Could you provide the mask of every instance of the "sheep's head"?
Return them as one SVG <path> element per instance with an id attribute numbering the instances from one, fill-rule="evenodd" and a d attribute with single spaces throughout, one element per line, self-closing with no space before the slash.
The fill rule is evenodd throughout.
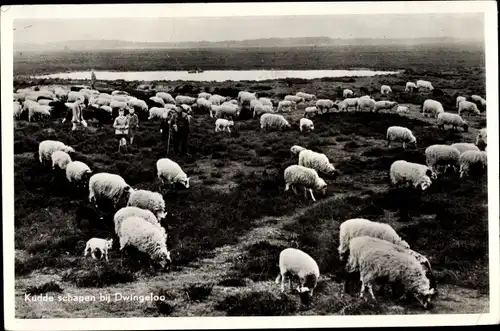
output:
<path id="1" fill-rule="evenodd" d="M 113 245 L 113 240 L 112 238 L 107 240 L 106 241 L 106 247 L 107 249 L 111 249 Z"/>
<path id="2" fill-rule="evenodd" d="M 414 294 L 415 297 L 423 307 L 424 309 L 428 309 L 430 304 L 433 297 L 437 294 L 434 288 L 433 288 L 423 291 L 424 292 L 419 291 L 415 293 Z"/>
<path id="3" fill-rule="evenodd" d="M 401 240 L 400 245 L 401 246 L 407 249 L 410 249 L 410 247 L 408 243 L 404 240 Z"/>
<path id="4" fill-rule="evenodd" d="M 73 153 L 76 151 L 70 146 L 65 146 L 64 151 L 67 153 Z"/>
<path id="5" fill-rule="evenodd" d="M 229 127 L 230 126 L 234 126 L 234 122 L 235 121 L 231 120 L 229 121 L 228 122 Z"/>
<path id="6" fill-rule="evenodd" d="M 469 125 L 468 123 L 464 121 L 464 124 L 463 122 L 462 126 L 464 130 L 464 132 L 468 132 Z"/>
<path id="7" fill-rule="evenodd" d="M 189 188 L 190 186 L 189 181 L 190 183 L 190 179 L 189 177 L 185 177 L 187 178 L 180 179 L 179 183 L 183 185 L 185 188 Z"/>
<path id="8" fill-rule="evenodd" d="M 413 144 L 415 149 L 417 148 L 417 141 L 416 137 L 412 136 L 409 141 L 410 144 Z"/>
<path id="9" fill-rule="evenodd" d="M 432 183 L 430 178 L 426 176 L 416 185 L 421 187 L 422 191 L 424 191 L 430 187 Z"/>
<path id="10" fill-rule="evenodd" d="M 164 269 L 169 266 L 172 262 L 171 258 L 170 253 L 167 249 L 165 249 L 160 252 L 158 257 L 161 268 Z"/>
<path id="11" fill-rule="evenodd" d="M 327 185 L 325 181 L 321 178 L 318 178 L 316 185 L 316 190 L 320 191 L 324 196 L 326 193 Z"/>

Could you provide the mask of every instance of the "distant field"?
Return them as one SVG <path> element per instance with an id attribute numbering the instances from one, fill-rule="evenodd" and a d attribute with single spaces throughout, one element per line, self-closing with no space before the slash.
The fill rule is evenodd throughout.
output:
<path id="1" fill-rule="evenodd" d="M 46 74 L 65 71 L 93 70 L 124 71 L 183 70 L 188 70 L 198 67 L 204 70 L 235 70 L 264 69 L 301 70 L 367 68 L 381 70 L 396 70 L 400 69 L 434 71 L 467 70 L 471 67 L 484 67 L 484 50 L 462 45 L 450 45 L 446 46 L 424 46 L 413 48 L 405 46 L 347 46 L 325 47 L 265 48 L 243 48 L 171 49 L 90 51 L 47 52 L 43 53 L 33 52 L 16 52 L 14 56 L 14 75 L 25 75 Z"/>

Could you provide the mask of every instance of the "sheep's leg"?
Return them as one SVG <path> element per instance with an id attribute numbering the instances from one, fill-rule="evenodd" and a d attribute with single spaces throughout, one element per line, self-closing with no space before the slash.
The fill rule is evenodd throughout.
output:
<path id="1" fill-rule="evenodd" d="M 84 257 L 86 257 L 88 253 L 89 246 L 87 244 L 84 250 Z"/>
<path id="2" fill-rule="evenodd" d="M 95 252 L 95 250 L 93 249 L 91 249 L 91 255 L 93 259 L 96 259 Z"/>
<path id="3" fill-rule="evenodd" d="M 402 145 L 404 150 L 405 148 L 406 150 L 406 144 L 404 141 Z"/>
<path id="4" fill-rule="evenodd" d="M 387 140 L 388 144 L 387 143 L 387 147 L 390 147 L 391 145 L 391 141 L 389 140 Z"/>
<path id="5" fill-rule="evenodd" d="M 280 289 L 282 293 L 285 291 L 285 278 L 286 278 L 285 274 L 281 274 L 281 285 Z"/>
<path id="6" fill-rule="evenodd" d="M 308 189 L 310 193 L 311 197 L 314 202 L 316 202 L 316 200 L 313 194 L 312 189 Z"/>
<path id="7" fill-rule="evenodd" d="M 280 272 L 275 280 L 275 283 L 278 284 L 280 283 L 282 275 L 281 274 Z"/>
<path id="8" fill-rule="evenodd" d="M 290 186 L 290 183 L 286 183 L 285 190 L 284 189 L 285 192 L 289 190 Z M 295 192 L 295 188 L 292 187 L 294 190 Z"/>
<path id="9" fill-rule="evenodd" d="M 104 253 L 105 257 L 105 260 L 108 261 L 109 261 L 108 258 L 108 252 L 106 249 Z"/>
<path id="10" fill-rule="evenodd" d="M 366 287 L 367 287 L 370 294 L 372 298 L 372 299 L 376 301 L 373 291 L 371 284 L 367 284 Z"/>
<path id="11" fill-rule="evenodd" d="M 365 284 L 362 280 L 362 283 L 359 297 L 362 298 L 364 297 L 365 285 Z"/>
<path id="12" fill-rule="evenodd" d="M 228 132 L 231 133 L 231 131 L 229 127 L 227 127 Z"/>
<path id="13" fill-rule="evenodd" d="M 296 196 L 298 193 L 296 189 L 295 186 L 291 185 L 293 186 L 291 186 L 294 193 Z"/>

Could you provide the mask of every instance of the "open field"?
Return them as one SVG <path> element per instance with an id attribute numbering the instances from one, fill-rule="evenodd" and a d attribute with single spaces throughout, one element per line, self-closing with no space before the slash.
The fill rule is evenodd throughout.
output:
<path id="1" fill-rule="evenodd" d="M 378 49 L 376 55 L 366 53 L 354 60 L 343 52 L 345 65 L 382 69 L 409 69 L 406 73 L 396 76 L 303 80 L 293 79 L 259 82 L 154 82 L 152 88 L 178 94 L 195 96 L 201 90 L 235 98 L 240 90 L 252 91 L 277 101 L 287 95 L 302 91 L 316 94 L 318 98 L 338 99 L 343 88 L 350 88 L 357 92 L 363 87 L 378 101 L 380 84 L 390 84 L 394 92 L 390 98 L 410 107 L 410 114 L 338 112 L 315 116 L 315 132 L 300 133 L 297 126 L 305 105 L 285 116 L 292 122 L 292 129 L 282 132 L 260 132 L 258 119 L 237 120 L 232 134 L 214 132 L 214 120 L 207 114 L 195 113 L 189 140 L 189 156 L 179 157 L 170 151 L 169 155 L 191 178 L 192 187 L 175 193 L 163 191 L 169 214 L 163 224 L 169 233 L 168 246 L 172 250 L 173 266 L 169 272 L 149 273 L 133 254 L 124 256 L 114 245 L 109 263 L 82 257 L 85 244 L 90 237 L 110 235 L 110 228 L 88 229 L 75 225 L 76 210 L 88 204 L 86 192 L 76 192 L 62 179 L 35 159 L 39 142 L 46 139 L 60 140 L 76 149 L 73 159 L 87 163 L 93 171 L 117 173 L 135 188 L 159 190 L 155 162 L 166 154 L 157 121 L 143 121 L 130 154 L 118 154 L 112 127 L 92 122 L 88 130 L 71 133 L 69 123 L 16 121 L 14 129 L 16 288 L 16 318 L 267 315 L 311 315 L 476 313 L 488 311 L 488 230 L 486 177 L 460 179 L 451 174 L 439 179 L 422 195 L 391 189 L 388 174 L 391 163 L 399 159 L 425 164 L 424 149 L 431 144 L 462 142 L 473 142 L 477 130 L 486 126 L 486 116 L 465 116 L 470 123 L 469 132 L 438 131 L 434 119 L 424 118 L 418 113 L 424 100 L 430 97 L 442 102 L 446 111 L 454 112 L 457 93 L 486 95 L 482 53 L 424 50 L 429 57 L 402 52 L 397 64 Z M 436 273 L 439 293 L 431 310 L 423 311 L 413 301 L 395 302 L 388 298 L 378 298 L 377 302 L 359 300 L 356 294 L 340 298 L 342 287 L 337 253 L 339 224 L 355 216 L 391 224 L 413 248 L 428 257 Z M 289 148 L 295 144 L 325 153 L 340 172 L 337 178 L 323 177 L 328 184 L 326 196 L 316 195 L 317 203 L 284 191 L 283 170 L 298 161 L 290 157 Z M 297 247 L 309 253 L 318 262 L 322 275 L 312 307 L 304 309 L 295 293 L 281 294 L 275 282 L 279 251 L 285 247 Z M 146 60 L 140 65 L 134 52 L 119 52 L 124 57 L 133 53 L 134 60 L 121 59 L 114 62 L 128 67 L 114 67 L 105 53 L 81 62 L 76 55 L 74 65 L 57 58 L 37 60 L 15 59 L 15 74 L 55 72 L 61 70 L 101 69 L 112 70 L 168 70 L 167 66 L 156 67 Z M 66 295 L 133 294 L 137 295 L 162 294 L 167 297 L 163 302 L 118 301 L 109 303 L 25 302 L 23 294 L 27 292 Z M 404 150 L 399 144 L 387 149 L 385 138 L 386 128 L 393 125 L 407 126 L 417 136 L 418 148 Z M 141 82 L 98 82 L 96 88 L 102 91 L 121 89 L 147 100 L 149 94 L 135 89 Z M 405 82 L 429 79 L 437 89 L 432 94 L 404 92 Z M 80 84 L 86 81 L 38 80 L 16 80 L 14 88 L 40 84 Z M 207 63 L 207 55 L 199 51 L 191 60 L 183 63 L 185 69 L 196 63 Z M 252 58 L 250 68 L 259 68 L 259 59 L 236 52 L 230 58 Z M 303 52 L 287 54 L 287 61 L 299 63 Z M 332 67 L 344 65 L 331 58 Z"/>

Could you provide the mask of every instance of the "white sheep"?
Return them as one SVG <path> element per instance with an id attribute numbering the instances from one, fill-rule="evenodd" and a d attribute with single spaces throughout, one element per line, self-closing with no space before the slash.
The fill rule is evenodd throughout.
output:
<path id="1" fill-rule="evenodd" d="M 70 91 L 68 94 L 67 102 L 73 102 L 79 99 L 83 101 L 85 100 L 85 96 L 84 93 L 79 92 L 75 91 Z"/>
<path id="2" fill-rule="evenodd" d="M 405 92 L 409 92 L 409 91 L 413 92 L 414 89 L 417 89 L 417 87 L 415 83 L 411 82 L 408 82 L 406 83 Z"/>
<path id="3" fill-rule="evenodd" d="M 303 147 L 298 145 L 293 145 L 290 149 L 291 155 L 294 156 L 292 155 L 297 155 L 302 151 L 307 149 Z"/>
<path id="4" fill-rule="evenodd" d="M 339 109 L 342 111 L 348 111 L 353 106 L 355 111 L 358 107 L 358 104 L 359 98 L 347 98 L 343 100 Z"/>
<path id="5" fill-rule="evenodd" d="M 179 104 L 193 104 L 196 102 L 196 98 L 191 97 L 187 96 L 177 95 L 175 98 L 176 103 Z"/>
<path id="6" fill-rule="evenodd" d="M 354 95 L 354 92 L 352 90 L 348 89 L 344 89 L 343 92 L 343 98 L 346 98 L 350 97 Z"/>
<path id="7" fill-rule="evenodd" d="M 165 231 L 160 229 L 161 227 L 156 226 L 144 220 L 143 218 L 135 216 L 131 216 L 124 219 L 119 229 L 118 235 L 120 243 L 120 251 L 127 246 L 131 246 L 135 247 L 140 251 L 147 254 L 151 257 L 152 261 L 159 262 L 162 268 L 171 263 L 170 253 L 167 248 L 166 242 L 167 236 Z"/>
<path id="8" fill-rule="evenodd" d="M 111 102 L 122 102 L 127 103 L 129 100 L 130 99 L 126 97 L 128 96 L 122 95 L 116 95 L 112 96 Z"/>
<path id="9" fill-rule="evenodd" d="M 198 98 L 196 102 L 196 104 L 199 110 L 202 111 L 207 112 L 213 117 L 211 110 L 212 103 L 208 100 L 204 98 Z"/>
<path id="10" fill-rule="evenodd" d="M 437 117 L 439 113 L 444 112 L 444 109 L 441 103 L 435 100 L 431 99 L 428 99 L 424 101 L 422 108 L 422 113 L 424 117 L 429 113 L 430 114 L 436 117 Z"/>
<path id="11" fill-rule="evenodd" d="M 273 103 L 272 103 L 271 99 L 263 97 L 262 97 L 258 99 L 264 106 L 269 106 L 273 107 Z"/>
<path id="12" fill-rule="evenodd" d="M 474 151 L 480 151 L 480 150 L 475 144 L 471 143 L 455 143 L 450 146 L 453 147 L 459 150 L 460 154 L 465 153 L 463 152 L 471 150 Z"/>
<path id="13" fill-rule="evenodd" d="M 165 102 L 162 98 L 157 96 L 153 96 L 148 99 L 163 107 L 165 106 Z"/>
<path id="14" fill-rule="evenodd" d="M 208 100 L 211 96 L 211 94 L 206 92 L 200 92 L 198 95 L 198 99 L 201 98 Z"/>
<path id="15" fill-rule="evenodd" d="M 291 187 L 295 194 L 297 193 L 295 186 L 302 186 L 304 189 L 304 194 L 307 199 L 307 192 L 309 192 L 313 201 L 316 201 L 313 194 L 312 189 L 317 190 L 325 194 L 327 185 L 325 181 L 321 178 L 319 176 L 316 170 L 304 166 L 298 165 L 291 165 L 285 169 L 284 173 L 285 187 L 285 193 Z"/>
<path id="16" fill-rule="evenodd" d="M 287 120 L 281 115 L 272 113 L 266 113 L 260 116 L 260 125 L 262 130 L 274 129 L 281 130 L 285 129 L 286 128 L 290 128 L 291 126 Z"/>
<path id="17" fill-rule="evenodd" d="M 372 237 L 387 241 L 399 246 L 409 249 L 410 247 L 408 243 L 400 237 L 397 233 L 389 224 L 371 221 L 367 219 L 359 218 L 353 218 L 345 221 L 340 225 L 338 253 L 341 261 L 346 261 L 346 254 L 349 250 L 350 242 L 355 238 L 365 236 Z"/>
<path id="18" fill-rule="evenodd" d="M 52 107 L 47 105 L 43 105 L 37 104 L 30 107 L 29 106 L 28 120 L 31 121 L 35 116 L 41 118 L 49 118 L 51 114 Z"/>
<path id="19" fill-rule="evenodd" d="M 486 151 L 480 151 L 468 150 L 461 154 L 459 158 L 460 171 L 460 179 L 468 175 L 470 170 L 474 167 L 480 167 L 482 171 L 485 171 L 487 164 L 487 155 Z"/>
<path id="20" fill-rule="evenodd" d="M 466 101 L 466 97 L 462 96 L 457 96 L 456 101 L 456 106 L 457 110 L 459 107 L 459 105 L 462 101 Z"/>
<path id="21" fill-rule="evenodd" d="M 386 138 L 388 142 L 388 147 L 390 147 L 392 143 L 392 142 L 396 141 L 397 142 L 402 142 L 404 150 L 406 148 L 406 144 L 414 144 L 415 148 L 417 147 L 417 142 L 416 138 L 413 134 L 412 131 L 405 127 L 397 126 L 392 126 L 387 129 L 387 131 Z"/>
<path id="22" fill-rule="evenodd" d="M 305 130 L 308 131 L 313 131 L 314 129 L 314 125 L 312 121 L 306 118 L 301 118 L 299 124 L 300 130 L 301 132 Z"/>
<path id="23" fill-rule="evenodd" d="M 215 132 L 226 131 L 230 133 L 231 132 L 230 127 L 234 126 L 234 121 L 230 120 L 222 119 L 220 118 L 216 120 L 215 125 Z"/>
<path id="24" fill-rule="evenodd" d="M 56 151 L 62 151 L 68 153 L 74 153 L 75 151 L 72 147 L 68 146 L 63 143 L 59 141 L 49 140 L 43 140 L 39 145 L 39 151 L 38 149 L 40 163 L 51 162 L 52 160 L 52 154 Z"/>
<path id="25" fill-rule="evenodd" d="M 113 219 L 115 228 L 115 232 L 117 235 L 119 234 L 122 222 L 127 218 L 133 216 L 139 217 L 153 225 L 165 230 L 160 223 L 154 214 L 150 210 L 137 207 L 133 206 L 128 206 L 120 209 L 115 213 Z"/>
<path id="26" fill-rule="evenodd" d="M 257 99 L 257 95 L 256 93 L 252 93 L 245 91 L 240 91 L 238 95 L 237 99 L 240 105 L 247 104 L 245 103 L 250 103 L 251 100 L 256 99 Z"/>
<path id="27" fill-rule="evenodd" d="M 478 147 L 482 148 L 486 148 L 487 144 L 487 128 L 483 128 L 481 129 L 480 129 L 476 136 L 475 143 Z"/>
<path id="28" fill-rule="evenodd" d="M 149 115 L 148 120 L 150 120 L 158 118 L 163 118 L 169 113 L 169 109 L 162 107 L 152 107 L 149 111 Z"/>
<path id="29" fill-rule="evenodd" d="M 375 103 L 375 107 L 373 111 L 378 111 L 384 109 L 393 109 L 393 108 L 398 106 L 398 103 L 393 101 L 382 100 L 380 101 L 376 101 Z"/>
<path id="30" fill-rule="evenodd" d="M 253 111 L 255 107 L 256 106 L 258 105 L 263 106 L 263 105 L 260 100 L 256 99 L 252 99 L 250 102 L 250 110 Z"/>
<path id="31" fill-rule="evenodd" d="M 111 103 L 112 99 L 110 98 L 103 98 L 100 96 L 98 96 L 89 101 L 89 103 L 94 105 L 101 106 L 109 106 Z"/>
<path id="32" fill-rule="evenodd" d="M 39 105 L 48 106 L 50 106 L 51 103 L 55 101 L 54 100 L 46 99 L 40 99 L 38 102 Z"/>
<path id="33" fill-rule="evenodd" d="M 311 101 L 316 99 L 316 96 L 314 94 L 310 94 L 303 92 L 298 92 L 297 91 L 296 96 L 303 98 L 306 101 Z"/>
<path id="34" fill-rule="evenodd" d="M 86 246 L 84 250 L 84 256 L 85 258 L 90 250 L 91 254 L 91 255 L 93 259 L 96 259 L 95 252 L 96 251 L 100 251 L 101 257 L 105 256 L 105 260 L 108 261 L 108 252 L 112 247 L 113 243 L 113 239 L 111 239 L 92 238 L 87 241 Z"/>
<path id="35" fill-rule="evenodd" d="M 322 153 L 315 152 L 311 150 L 306 149 L 299 152 L 299 156 L 298 165 L 313 169 L 319 173 L 321 173 L 333 176 L 337 172 L 333 164 L 331 164 L 326 155 Z"/>
<path id="36" fill-rule="evenodd" d="M 358 98 L 358 105 L 356 111 L 364 110 L 367 109 L 367 110 L 372 112 L 376 110 L 375 109 L 376 101 L 368 96 L 365 96 Z"/>
<path id="37" fill-rule="evenodd" d="M 464 100 L 466 101 L 460 101 L 458 108 L 458 112 L 459 116 L 462 112 L 468 112 L 472 114 L 480 115 L 480 112 L 476 104 L 472 102 Z"/>
<path id="38" fill-rule="evenodd" d="M 154 213 L 157 219 L 160 220 L 164 218 L 167 214 L 165 211 L 165 202 L 162 195 L 160 193 L 147 190 L 135 190 L 130 193 L 127 205 L 128 206 L 136 207 L 144 209 L 149 210 Z"/>
<path id="39" fill-rule="evenodd" d="M 66 177 L 69 183 L 73 183 L 77 186 L 81 185 L 89 179 L 92 174 L 92 170 L 84 163 L 80 161 L 73 161 L 68 163 L 66 167 Z"/>
<path id="40" fill-rule="evenodd" d="M 288 100 L 283 100 L 278 102 L 277 112 L 285 111 L 284 109 L 286 109 L 286 111 L 290 111 L 293 109 L 296 109 L 296 103 L 292 101 Z"/>
<path id="41" fill-rule="evenodd" d="M 101 199 L 103 198 L 111 200 L 113 203 L 114 208 L 116 208 L 118 204 L 122 199 L 127 198 L 133 190 L 126 182 L 121 176 L 115 174 L 107 173 L 103 172 L 92 175 L 89 180 L 89 201 L 97 205 L 97 199 Z"/>
<path id="42" fill-rule="evenodd" d="M 298 277 L 299 281 L 299 286 L 296 288 L 299 293 L 306 293 L 311 299 L 319 279 L 320 273 L 318 265 L 314 259 L 308 254 L 296 248 L 286 248 L 280 252 L 279 259 L 279 264 L 280 272 L 275 281 L 278 285 L 281 280 L 281 287 L 280 285 L 281 292 L 285 292 L 285 283 L 287 276 L 289 281 L 290 290 L 292 290 L 292 277 Z"/>
<path id="43" fill-rule="evenodd" d="M 320 111 L 322 113 L 329 111 L 334 106 L 334 102 L 332 100 L 326 99 L 321 99 L 317 100 L 315 105 Z"/>
<path id="44" fill-rule="evenodd" d="M 306 118 L 311 118 L 318 114 L 319 109 L 318 108 L 314 106 L 309 106 L 311 107 L 306 107 L 305 110 L 303 117 Z"/>
<path id="45" fill-rule="evenodd" d="M 436 291 L 430 288 L 430 282 L 422 265 L 414 256 L 405 252 L 401 252 L 396 248 L 391 247 L 386 243 L 381 243 L 377 240 L 368 236 L 364 236 L 351 239 L 349 246 L 350 255 L 346 268 L 349 272 L 359 271 L 362 284 L 359 297 L 363 298 L 366 288 L 374 301 L 375 299 L 372 288 L 372 284 L 376 279 L 385 278 L 389 283 L 399 282 L 404 286 L 405 290 L 412 293 L 422 305 L 426 309 Z"/>
<path id="46" fill-rule="evenodd" d="M 381 88 L 381 95 L 386 95 L 393 92 L 392 91 L 392 90 L 390 86 L 386 85 L 382 85 Z"/>
<path id="47" fill-rule="evenodd" d="M 23 112 L 23 108 L 21 104 L 17 101 L 14 101 L 13 104 L 13 113 L 15 118 L 18 119 L 20 118 Z"/>
<path id="48" fill-rule="evenodd" d="M 437 121 L 437 125 L 441 130 L 445 130 L 445 125 L 451 125 L 453 129 L 453 130 L 457 130 L 457 127 L 462 127 L 465 133 L 466 132 L 468 131 L 469 125 L 459 114 L 455 114 L 446 112 L 442 112 L 438 114 Z"/>
<path id="49" fill-rule="evenodd" d="M 208 101 L 213 105 L 218 105 L 225 100 L 225 98 L 217 95 L 213 95 L 209 97 Z"/>
<path id="50" fill-rule="evenodd" d="M 123 101 L 125 102 L 119 101 L 113 100 L 112 102 L 111 100 L 110 107 L 113 109 L 128 109 L 128 105 L 127 102 Z"/>
<path id="51" fill-rule="evenodd" d="M 405 106 L 398 106 L 396 110 L 397 113 L 409 113 L 409 107 Z"/>
<path id="52" fill-rule="evenodd" d="M 456 148 L 448 145 L 437 144 L 427 147 L 425 151 L 426 161 L 427 166 L 436 174 L 440 174 L 440 168 L 445 165 L 445 172 L 450 166 L 454 171 L 458 171 L 458 164 L 460 155 L 460 151 Z"/>
<path id="53" fill-rule="evenodd" d="M 486 100 L 480 96 L 478 95 L 472 95 L 471 98 L 474 102 L 479 103 L 484 107 L 486 107 Z"/>
<path id="54" fill-rule="evenodd" d="M 128 106 L 131 107 L 136 108 L 144 112 L 146 112 L 148 111 L 148 107 L 147 103 L 143 100 L 137 99 L 132 99 L 128 101 Z"/>
<path id="55" fill-rule="evenodd" d="M 109 113 L 110 115 L 112 112 L 112 108 L 109 106 L 103 105 L 105 106 L 101 106 L 100 109 L 102 109 Z"/>
<path id="56" fill-rule="evenodd" d="M 302 97 L 301 97 L 294 95 L 286 95 L 284 98 L 284 100 L 295 102 L 297 104 L 305 101 L 306 100 Z"/>
<path id="57" fill-rule="evenodd" d="M 416 85 L 419 90 L 422 89 L 429 90 L 427 91 L 432 91 L 434 88 L 430 82 L 429 81 L 421 80 L 417 80 L 417 81 Z"/>
<path id="58" fill-rule="evenodd" d="M 256 106 L 255 106 L 254 110 L 253 115 L 254 118 L 259 116 L 265 113 L 274 113 L 273 107 L 269 105 L 265 105 L 261 104 Z"/>
<path id="59" fill-rule="evenodd" d="M 175 104 L 176 102 L 174 98 L 173 98 L 171 94 L 164 92 L 157 92 L 155 96 L 161 98 L 164 102 L 165 104 L 169 103 L 170 104 Z"/>
<path id="60" fill-rule="evenodd" d="M 420 187 L 423 192 L 430 187 L 432 183 L 431 177 L 433 177 L 432 171 L 425 165 L 414 163 L 409 162 L 402 160 L 398 160 L 393 162 L 390 168 L 390 177 L 392 184 L 397 187 L 401 185 L 404 186 L 410 185 L 415 188 Z"/>
<path id="61" fill-rule="evenodd" d="M 233 119 L 233 120 L 239 117 L 241 109 L 238 105 L 235 105 L 230 103 L 226 103 L 219 106 L 215 105 L 211 105 L 211 112 L 215 115 L 212 115 L 216 118 L 221 118 L 228 117 Z"/>
<path id="62" fill-rule="evenodd" d="M 189 188 L 190 179 L 177 163 L 167 158 L 163 158 L 158 160 L 156 164 L 157 166 L 157 175 L 162 184 L 162 185 L 167 184 L 173 186 L 177 183 L 182 184 L 185 188 Z"/>
<path id="63" fill-rule="evenodd" d="M 56 165 L 57 165 L 59 169 L 64 170 L 66 170 L 68 164 L 72 161 L 70 155 L 63 151 L 58 150 L 60 151 L 56 151 L 51 155 L 52 161 L 52 168 L 55 169 Z"/>
<path id="64" fill-rule="evenodd" d="M 129 95 L 129 93 L 125 91 L 117 90 L 113 90 L 115 91 L 112 91 L 111 95 L 113 96 L 118 95 Z"/>

